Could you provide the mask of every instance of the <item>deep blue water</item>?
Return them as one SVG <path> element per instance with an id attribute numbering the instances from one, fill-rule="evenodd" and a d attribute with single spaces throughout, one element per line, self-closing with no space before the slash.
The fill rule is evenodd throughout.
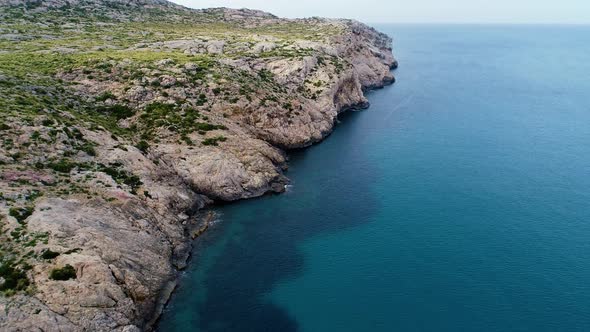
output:
<path id="1" fill-rule="evenodd" d="M 218 208 L 222 220 L 195 244 L 193 260 L 161 321 L 160 331 L 590 331 L 590 26 L 380 26 L 395 39 L 394 51 L 400 63 L 395 86 L 370 93 L 371 109 L 343 114 L 334 134 L 318 146 L 291 154 L 289 175 L 294 185 L 287 194 L 240 202 Z"/>

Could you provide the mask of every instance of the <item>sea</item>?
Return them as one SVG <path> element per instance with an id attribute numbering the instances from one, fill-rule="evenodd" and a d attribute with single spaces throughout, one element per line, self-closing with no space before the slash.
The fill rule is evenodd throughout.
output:
<path id="1" fill-rule="evenodd" d="M 370 109 L 340 114 L 334 133 L 323 142 L 304 150 L 290 152 L 288 176 L 292 181 L 286 193 L 214 207 L 219 219 L 194 245 L 192 259 L 158 325 L 159 331 L 548 331 L 590 331 L 590 26 L 526 25 L 376 25 L 394 39 L 394 53 L 399 62 L 394 85 L 368 93 Z"/>

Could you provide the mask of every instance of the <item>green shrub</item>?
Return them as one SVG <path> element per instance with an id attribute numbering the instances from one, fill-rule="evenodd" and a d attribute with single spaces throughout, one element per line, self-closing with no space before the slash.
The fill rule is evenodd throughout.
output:
<path id="1" fill-rule="evenodd" d="M 24 290 L 30 283 L 26 275 L 26 272 L 10 263 L 6 262 L 0 263 L 0 277 L 4 279 L 4 282 L 0 284 L 0 291 L 21 290 Z"/>
<path id="2" fill-rule="evenodd" d="M 97 102 L 98 101 L 99 101 L 103 102 L 109 99 L 115 100 L 116 98 L 111 92 L 107 91 L 96 97 Z"/>
<path id="3" fill-rule="evenodd" d="M 60 253 L 59 252 L 55 252 L 49 249 L 46 250 L 41 253 L 41 258 L 46 259 L 48 260 L 53 259 L 60 255 Z"/>
<path id="4" fill-rule="evenodd" d="M 193 142 L 186 134 L 182 134 L 181 136 L 181 140 L 183 140 L 186 144 L 191 146 L 195 144 Z"/>
<path id="5" fill-rule="evenodd" d="M 72 136 L 77 140 L 83 141 L 85 140 L 83 135 L 79 129 L 74 127 L 73 129 L 72 127 Z"/>
<path id="6" fill-rule="evenodd" d="M 198 99 L 196 103 L 197 106 L 202 106 L 208 101 L 206 95 L 204 94 L 200 94 Z"/>
<path id="7" fill-rule="evenodd" d="M 120 166 L 120 164 L 115 164 L 111 166 L 99 165 L 98 169 L 103 172 L 110 176 L 118 183 L 123 183 L 131 188 L 131 192 L 135 194 L 136 190 L 143 184 L 139 176 L 129 173 L 124 170 L 118 169 Z"/>
<path id="8" fill-rule="evenodd" d="M 26 195 L 25 199 L 28 201 L 32 202 L 36 200 L 38 198 L 44 195 L 43 194 L 43 193 L 37 190 L 33 190 L 27 195 Z"/>
<path id="9" fill-rule="evenodd" d="M 64 251 L 64 255 L 68 255 L 74 253 L 78 253 L 82 251 L 82 249 L 80 248 L 75 248 L 70 250 L 69 250 L 65 252 Z"/>
<path id="10" fill-rule="evenodd" d="M 225 130 L 228 128 L 222 125 L 215 125 L 207 123 L 200 122 L 196 122 L 195 125 L 194 125 L 196 130 L 201 131 L 209 131 L 216 130 L 220 129 Z"/>
<path id="11" fill-rule="evenodd" d="M 196 109 L 190 108 L 182 110 L 179 106 L 172 104 L 167 104 L 156 102 L 145 106 L 145 111 L 140 117 L 145 130 L 141 138 L 146 139 L 152 135 L 150 130 L 155 127 L 164 127 L 171 131 L 177 132 L 184 136 L 195 131 L 207 131 L 223 129 L 228 129 L 222 125 L 216 125 L 205 122 L 200 122 L 196 120 L 200 119 L 207 120 Z M 198 100 L 206 101 L 206 96 L 202 93 L 199 98 L 205 98 Z"/>
<path id="12" fill-rule="evenodd" d="M 98 112 L 103 113 L 116 118 L 118 120 L 128 118 L 134 115 L 135 113 L 132 109 L 127 106 L 123 105 L 116 104 L 116 105 L 100 107 L 97 110 Z"/>
<path id="13" fill-rule="evenodd" d="M 202 144 L 208 146 L 218 146 L 219 141 L 220 142 L 223 142 L 227 140 L 227 138 L 223 136 L 215 136 L 217 137 L 209 138 L 208 138 L 202 141 Z"/>
<path id="14" fill-rule="evenodd" d="M 147 153 L 147 152 L 149 148 L 149 143 L 147 141 L 143 140 L 142 140 L 136 144 L 136 148 L 143 152 L 143 153 Z"/>
<path id="15" fill-rule="evenodd" d="M 42 125 L 46 127 L 48 126 L 52 126 L 54 123 L 55 122 L 51 119 L 45 119 L 42 121 Z"/>
<path id="16" fill-rule="evenodd" d="M 270 71 L 266 69 L 263 69 L 258 72 L 259 77 L 264 81 L 270 81 L 272 80 L 274 75 Z"/>
<path id="17" fill-rule="evenodd" d="M 53 280 L 58 280 L 63 281 L 71 279 L 76 279 L 76 272 L 73 266 L 72 266 L 68 264 L 61 268 L 56 268 L 50 271 L 49 278 Z"/>
<path id="18" fill-rule="evenodd" d="M 72 162 L 66 159 L 63 159 L 59 161 L 54 163 L 49 163 L 48 166 L 55 171 L 62 173 L 70 173 L 72 169 L 76 168 L 78 165 L 74 162 Z"/>
<path id="19" fill-rule="evenodd" d="M 131 193 L 136 194 L 136 192 L 137 188 L 143 184 L 139 177 L 136 175 L 132 175 L 127 177 L 123 180 L 124 183 L 130 187 L 131 187 Z"/>
<path id="20" fill-rule="evenodd" d="M 96 151 L 91 143 L 85 143 L 84 145 L 80 147 L 80 150 L 83 151 L 90 156 L 95 156 L 97 155 Z"/>
<path id="21" fill-rule="evenodd" d="M 168 104 L 157 102 L 153 102 L 145 107 L 145 111 L 148 113 L 152 113 L 152 112 L 165 114 L 174 110 L 175 110 L 176 106 L 172 104 Z"/>
<path id="22" fill-rule="evenodd" d="M 19 223 L 23 223 L 28 217 L 32 215 L 34 211 L 34 207 L 14 208 L 14 207 L 9 209 L 9 215 L 15 218 Z"/>

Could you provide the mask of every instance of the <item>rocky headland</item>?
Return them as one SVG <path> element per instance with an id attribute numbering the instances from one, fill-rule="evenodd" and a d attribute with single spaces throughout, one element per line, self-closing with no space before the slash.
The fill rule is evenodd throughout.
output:
<path id="1" fill-rule="evenodd" d="M 314 18 L 304 19 L 282 19 L 260 11 L 224 9 L 193 10 L 161 0 L 0 0 L 0 313 L 0 331 L 135 331 L 150 330 L 174 287 L 178 271 L 186 267 L 192 235 L 202 232 L 211 216 L 201 211 L 214 201 L 232 201 L 283 191 L 289 180 L 283 173 L 287 168 L 286 151 L 318 143 L 332 131 L 339 111 L 369 106 L 363 92 L 395 82 L 390 70 L 398 66 L 392 54 L 391 38 L 357 21 Z"/>

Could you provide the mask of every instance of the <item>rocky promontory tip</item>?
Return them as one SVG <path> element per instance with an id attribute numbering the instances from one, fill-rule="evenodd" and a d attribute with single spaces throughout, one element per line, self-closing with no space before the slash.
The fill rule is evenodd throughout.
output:
<path id="1" fill-rule="evenodd" d="M 193 10 L 161 0 L 87 0 L 3 0 L 0 4 L 0 186 L 1 263 L 0 274 L 0 329 L 11 331 L 149 331 L 173 288 L 178 271 L 185 266 L 189 254 L 191 237 L 209 223 L 210 215 L 199 218 L 203 208 L 215 201 L 233 201 L 285 190 L 288 150 L 318 143 L 332 131 L 340 111 L 369 107 L 363 92 L 395 82 L 390 70 L 398 65 L 392 54 L 391 38 L 357 21 L 314 18 L 304 19 L 282 19 L 265 12 L 222 8 Z"/>

